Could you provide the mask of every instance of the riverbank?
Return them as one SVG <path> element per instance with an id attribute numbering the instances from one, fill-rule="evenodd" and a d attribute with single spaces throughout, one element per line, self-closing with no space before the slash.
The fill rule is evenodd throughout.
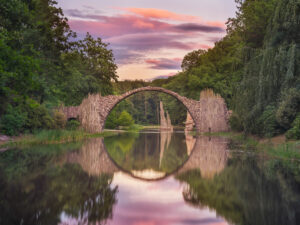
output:
<path id="1" fill-rule="evenodd" d="M 9 141 L 6 137 L 6 141 L 3 141 L 0 145 L 0 150 L 4 150 L 8 148 L 15 147 L 20 147 L 33 145 L 48 144 L 56 144 L 80 141 L 89 138 L 100 137 L 104 137 L 114 135 L 114 132 L 110 131 L 107 131 L 99 133 L 88 133 L 82 130 L 44 130 L 31 134 L 23 135 L 16 137 L 12 137 Z"/>
<path id="2" fill-rule="evenodd" d="M 230 138 L 231 142 L 230 143 L 230 149 L 235 150 L 248 151 L 252 151 L 259 154 L 263 154 L 272 157 L 283 159 L 289 159 L 300 160 L 300 140 L 287 140 L 285 135 L 281 135 L 270 138 L 261 138 L 253 135 L 249 135 L 245 136 L 243 133 L 233 132 L 220 132 L 218 133 L 206 133 L 203 135 L 212 136 L 221 136 Z"/>
<path id="3" fill-rule="evenodd" d="M 272 138 L 261 138 L 250 135 L 246 136 L 242 133 L 232 132 L 221 132 L 217 133 L 206 133 L 200 135 L 215 136 L 220 136 L 227 137 L 231 140 L 229 146 L 230 150 L 245 151 L 250 151 L 252 152 L 282 159 L 293 159 L 300 160 L 300 141 L 294 141 L 286 140 L 284 135 L 277 136 Z M 77 142 L 88 138 L 103 137 L 114 135 L 120 132 L 137 132 L 142 129 L 158 128 L 154 126 L 137 126 L 138 129 L 128 130 L 105 130 L 104 132 L 91 134 L 81 130 L 43 130 L 34 134 L 23 135 L 16 137 L 9 138 L 9 137 L 2 135 L 0 145 L 0 151 L 3 151 L 9 148 L 16 147 L 25 147 L 34 145 L 53 144 L 58 144 L 72 142 Z M 191 135 L 199 135 L 195 132 L 192 132 Z"/>

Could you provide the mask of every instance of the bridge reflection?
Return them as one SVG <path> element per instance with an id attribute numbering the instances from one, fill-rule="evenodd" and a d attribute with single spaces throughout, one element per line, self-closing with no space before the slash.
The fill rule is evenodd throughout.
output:
<path id="1" fill-rule="evenodd" d="M 196 169 L 200 170 L 202 177 L 210 179 L 221 172 L 225 168 L 229 157 L 228 144 L 228 139 L 221 137 L 213 137 L 201 136 L 195 137 L 185 132 L 186 153 L 188 158 L 182 162 L 182 164 L 170 172 L 155 171 L 151 169 L 141 170 L 127 170 L 122 167 L 122 165 L 117 164 L 113 158 L 108 153 L 103 138 L 98 138 L 86 140 L 79 151 L 70 153 L 67 156 L 65 160 L 70 163 L 76 163 L 80 165 L 84 171 L 93 176 L 99 176 L 102 174 L 113 174 L 119 171 L 122 171 L 134 177 L 144 180 L 155 180 L 162 179 L 172 174 L 178 175 L 187 171 Z M 170 132 L 162 132 L 159 136 L 159 146 L 157 146 L 159 153 L 158 155 L 159 159 L 159 169 L 162 165 L 163 160 L 168 160 L 167 158 L 172 156 L 166 154 L 166 149 L 173 148 L 170 145 L 172 136 Z"/>

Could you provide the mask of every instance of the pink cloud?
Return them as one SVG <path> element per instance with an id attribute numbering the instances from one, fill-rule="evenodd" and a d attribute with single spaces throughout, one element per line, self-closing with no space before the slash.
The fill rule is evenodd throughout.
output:
<path id="1" fill-rule="evenodd" d="M 162 49 L 177 49 L 191 51 L 189 50 L 197 49 L 199 45 L 197 42 L 185 41 L 186 35 L 178 34 L 172 34 L 150 33 L 146 33 L 144 34 L 132 34 L 116 37 L 105 39 L 114 47 L 122 48 L 127 47 L 125 48 L 131 51 L 152 51 Z"/>
<path id="2" fill-rule="evenodd" d="M 200 22 L 201 20 L 201 18 L 199 17 L 187 15 L 184 15 L 171 12 L 167 10 L 158 9 L 150 8 L 121 8 L 122 10 L 141 16 L 146 18 L 163 19 L 181 21 L 189 21 L 187 22 L 195 21 Z"/>
<path id="3" fill-rule="evenodd" d="M 208 49 L 212 47 L 210 44 L 221 38 L 225 33 L 224 23 L 220 22 L 208 22 L 202 21 L 200 17 L 179 14 L 165 10 L 157 9 L 133 8 L 120 8 L 121 14 L 105 16 L 100 11 L 98 14 L 87 11 L 81 11 L 74 9 L 65 11 L 69 18 L 69 24 L 73 30 L 77 32 L 79 37 L 83 37 L 87 32 L 96 37 L 101 37 L 105 42 L 110 43 L 110 48 L 113 50 L 117 63 L 124 65 L 132 63 L 143 63 L 146 70 L 156 69 L 159 70 L 168 70 L 171 72 L 180 70 L 181 59 L 171 59 L 161 58 L 147 59 L 147 55 L 150 50 L 153 54 L 158 53 L 162 49 L 173 52 L 181 52 L 179 56 L 182 58 L 186 52 L 201 48 L 202 49 Z"/>
<path id="4" fill-rule="evenodd" d="M 68 13 L 73 17 L 69 22 L 71 28 L 79 32 L 89 31 L 90 33 L 104 37 L 110 37 L 119 35 L 123 35 L 127 34 L 152 32 L 173 33 L 181 33 L 184 31 L 188 35 L 190 33 L 195 34 L 199 32 L 208 33 L 224 33 L 225 31 L 223 27 L 213 25 L 209 25 L 201 23 L 184 23 L 175 25 L 173 24 L 156 20 L 151 17 L 143 17 L 136 15 L 127 15 L 107 16 L 88 14 L 84 14 L 76 10 L 69 10 Z"/>
<path id="5" fill-rule="evenodd" d="M 166 79 L 179 73 L 177 72 L 173 72 L 163 75 L 156 76 L 151 79 L 148 80 L 151 81 L 158 79 Z"/>
<path id="6" fill-rule="evenodd" d="M 165 70 L 166 69 L 170 69 L 174 70 L 175 69 L 179 70 L 180 68 L 181 63 L 182 59 L 180 58 L 169 59 L 167 58 L 159 58 L 157 59 L 148 59 L 144 61 L 151 66 L 150 67 L 150 68 L 155 69 Z"/>
<path id="7" fill-rule="evenodd" d="M 120 17 L 104 17 L 102 21 L 92 21 L 94 20 L 89 21 L 77 19 L 75 21 L 74 19 L 69 21 L 69 25 L 70 25 L 72 29 L 78 32 L 89 32 L 92 34 L 104 37 L 110 37 L 123 35 L 127 34 L 151 32 L 156 31 L 161 31 L 171 29 L 169 24 L 157 21 L 152 21 L 145 19 L 137 17 L 131 16 L 122 16 Z"/>

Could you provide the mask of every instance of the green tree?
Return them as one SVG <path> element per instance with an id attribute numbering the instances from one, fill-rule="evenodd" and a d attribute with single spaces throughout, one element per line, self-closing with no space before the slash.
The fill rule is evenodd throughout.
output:
<path id="1" fill-rule="evenodd" d="M 119 126 L 130 126 L 134 124 L 134 121 L 132 117 L 127 111 L 123 111 L 120 115 L 118 119 L 118 121 L 117 121 Z"/>
<path id="2" fill-rule="evenodd" d="M 206 53 L 206 51 L 201 49 L 199 49 L 191 52 L 184 56 L 184 58 L 181 65 L 182 70 L 185 71 L 191 69 L 193 67 L 200 66 L 201 64 L 201 58 L 200 56 Z"/>

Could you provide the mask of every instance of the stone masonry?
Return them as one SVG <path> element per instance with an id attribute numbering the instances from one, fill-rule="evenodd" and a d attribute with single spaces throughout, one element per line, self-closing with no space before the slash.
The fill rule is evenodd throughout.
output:
<path id="1" fill-rule="evenodd" d="M 195 126 L 198 132 L 219 132 L 228 131 L 228 116 L 229 114 L 224 99 L 217 95 L 212 94 L 210 95 L 204 94 L 200 96 L 200 100 L 198 101 L 184 97 L 172 91 L 159 87 L 144 87 L 135 89 L 118 96 L 113 95 L 107 96 L 95 95 L 91 95 L 86 99 L 84 99 L 81 105 L 77 107 L 64 107 L 62 110 L 67 119 L 72 118 L 78 118 L 83 128 L 87 131 L 93 133 L 103 131 L 106 119 L 111 111 L 118 103 L 132 95 L 140 92 L 151 91 L 163 92 L 172 96 L 179 100 L 187 109 L 195 123 Z"/>

